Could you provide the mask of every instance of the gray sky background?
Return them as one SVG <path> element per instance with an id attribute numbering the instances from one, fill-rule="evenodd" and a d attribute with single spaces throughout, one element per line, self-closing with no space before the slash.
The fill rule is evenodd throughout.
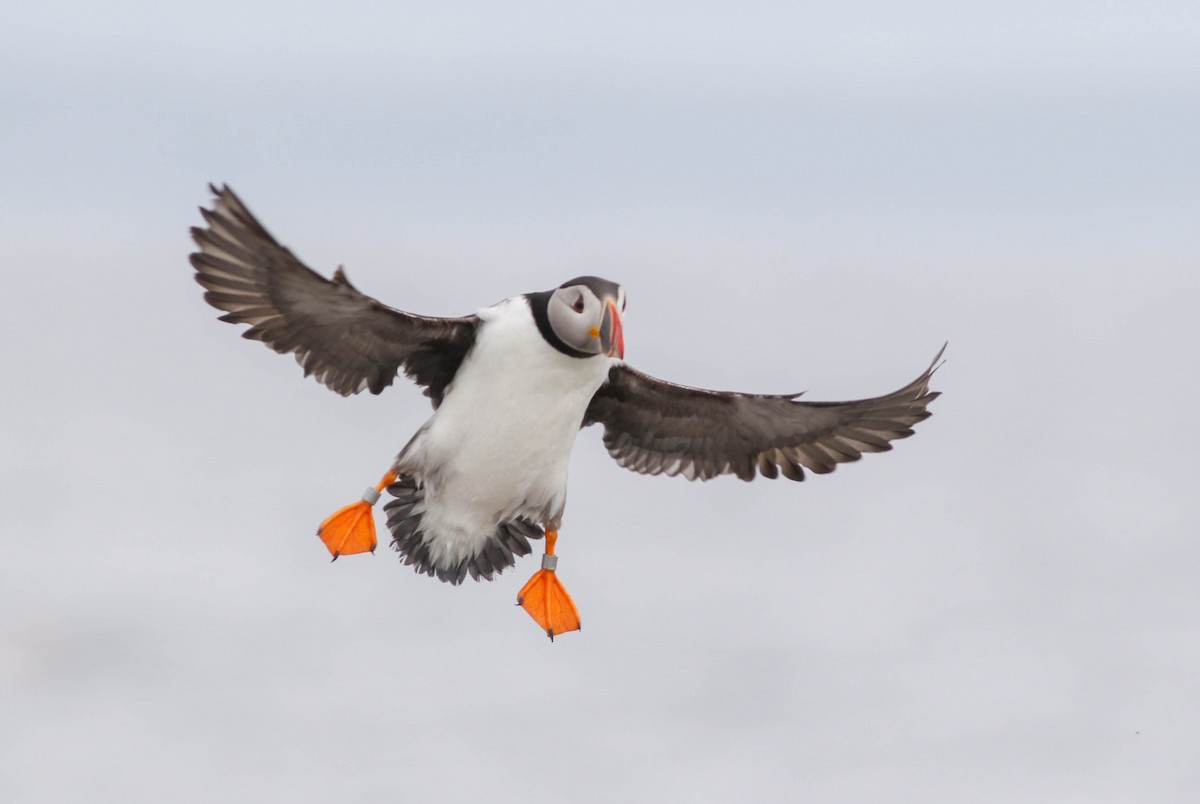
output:
<path id="1" fill-rule="evenodd" d="M 219 1 L 182 7 L 143 2 L 25 4 L 0 25 L 0 250 L 5 298 L 0 344 L 5 373 L 0 439 L 0 799 L 6 802 L 763 801 L 1187 802 L 1200 800 L 1200 504 L 1196 502 L 1197 295 L 1200 260 L 1200 13 L 1193 2 L 789 3 L 244 4 Z M 885 393 L 912 379 L 949 338 L 934 416 L 897 449 L 803 483 L 647 479 L 617 468 L 588 430 L 575 451 L 559 572 L 582 609 L 585 630 L 550 643 L 511 601 L 537 562 L 527 559 L 495 583 L 452 588 L 402 569 L 389 551 L 330 564 L 313 528 L 375 479 L 429 412 L 424 397 L 402 383 L 382 396 L 344 400 L 302 377 L 294 362 L 242 339 L 204 304 L 186 258 L 208 181 L 228 181 L 281 240 L 323 273 L 342 263 L 362 290 L 417 313 L 458 314 L 586 272 L 613 278 L 629 288 L 628 360 L 647 372 L 692 385 L 838 399 Z"/>

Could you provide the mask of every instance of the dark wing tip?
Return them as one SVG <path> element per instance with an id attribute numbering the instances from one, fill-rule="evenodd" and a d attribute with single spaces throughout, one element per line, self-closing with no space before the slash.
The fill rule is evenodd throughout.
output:
<path id="1" fill-rule="evenodd" d="M 947 362 L 942 358 L 948 346 L 948 340 L 943 343 L 943 344 L 931 362 L 931 363 L 924 376 L 930 377 Z"/>

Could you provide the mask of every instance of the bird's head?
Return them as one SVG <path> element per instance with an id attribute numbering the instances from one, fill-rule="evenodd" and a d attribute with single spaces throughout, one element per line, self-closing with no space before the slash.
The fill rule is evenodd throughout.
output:
<path id="1" fill-rule="evenodd" d="M 626 296 L 624 289 L 616 283 L 596 277 L 585 276 L 570 280 L 551 292 L 546 309 L 546 316 L 553 333 L 568 347 L 587 356 L 600 355 L 623 358 L 624 352 L 623 324 Z"/>

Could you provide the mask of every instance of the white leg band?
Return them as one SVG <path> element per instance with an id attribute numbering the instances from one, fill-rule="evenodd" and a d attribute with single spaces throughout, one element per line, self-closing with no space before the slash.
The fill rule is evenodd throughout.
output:
<path id="1" fill-rule="evenodd" d="M 554 555 L 543 554 L 542 561 L 542 568 L 547 570 L 554 571 L 556 568 L 558 557 Z"/>
<path id="2" fill-rule="evenodd" d="M 369 505 L 373 506 L 379 499 L 381 495 L 379 491 L 372 487 L 369 487 L 363 494 L 362 500 L 368 502 Z"/>

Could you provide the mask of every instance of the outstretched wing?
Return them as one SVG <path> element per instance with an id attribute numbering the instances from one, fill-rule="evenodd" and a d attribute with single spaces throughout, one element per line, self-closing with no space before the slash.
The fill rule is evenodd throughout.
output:
<path id="1" fill-rule="evenodd" d="M 932 415 L 926 408 L 940 394 L 927 388 L 944 349 L 944 345 L 927 370 L 912 383 L 890 394 L 876 398 L 843 402 L 799 402 L 796 395 L 753 395 L 697 389 L 662 381 L 621 364 L 612 367 L 607 382 L 596 392 L 585 415 L 584 424 L 603 423 L 605 447 L 621 466 L 643 474 L 683 475 L 689 479 L 707 480 L 722 474 L 733 474 L 749 482 L 758 473 L 770 479 L 782 474 L 795 481 L 804 480 L 804 468 L 819 474 L 831 472 L 838 463 L 858 460 L 864 452 L 890 451 L 892 440 L 912 435 L 912 425 Z"/>
<path id="2" fill-rule="evenodd" d="M 368 389 L 376 395 L 391 384 L 401 366 L 407 376 L 422 385 L 436 407 L 473 341 L 478 317 L 440 318 L 413 315 L 386 306 L 353 288 L 340 267 L 330 281 L 311 270 L 269 234 L 229 188 L 209 185 L 216 197 L 212 210 L 200 208 L 207 226 L 191 228 L 191 233 L 200 250 L 190 255 L 196 280 L 207 289 L 205 300 L 225 313 L 219 320 L 250 325 L 242 337 L 261 341 L 281 354 L 293 353 L 305 372 L 344 397 Z"/>

